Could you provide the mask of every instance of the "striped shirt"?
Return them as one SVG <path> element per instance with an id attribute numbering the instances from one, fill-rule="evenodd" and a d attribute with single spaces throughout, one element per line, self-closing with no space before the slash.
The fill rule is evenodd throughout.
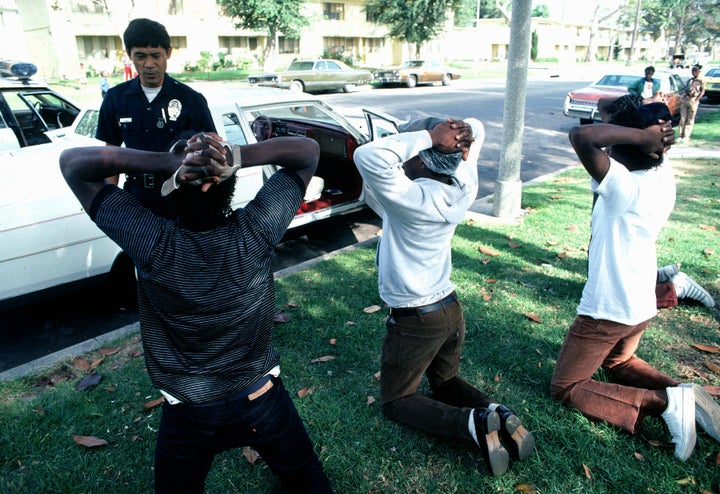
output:
<path id="1" fill-rule="evenodd" d="M 98 226 L 132 258 L 137 268 L 139 316 L 147 370 L 153 385 L 186 403 L 201 403 L 225 397 L 252 384 L 278 364 L 279 354 L 271 346 L 275 307 L 272 255 L 299 207 L 304 191 L 304 184 L 296 173 L 283 170 L 273 175 L 245 208 L 237 209 L 223 226 L 207 232 L 197 232 L 180 227 L 175 221 L 161 218 L 142 206 L 134 196 L 114 186 L 106 186 L 96 198 L 89 213 Z"/>

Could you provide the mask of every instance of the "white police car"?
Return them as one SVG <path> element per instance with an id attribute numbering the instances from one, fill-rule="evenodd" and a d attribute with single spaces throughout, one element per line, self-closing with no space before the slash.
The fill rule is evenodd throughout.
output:
<path id="1" fill-rule="evenodd" d="M 110 276 L 115 278 L 108 295 L 127 300 L 127 288 L 134 283 L 134 271 L 126 255 L 91 222 L 61 176 L 58 164 L 59 153 L 67 147 L 105 144 L 94 139 L 99 107 L 82 109 L 71 126 L 43 131 L 47 142 L 0 153 L 12 161 L 0 164 L 0 281 L 0 306 L 5 305 L 60 287 L 67 289 L 67 283 L 97 281 Z M 251 143 L 280 136 L 307 136 L 317 141 L 322 149 L 319 165 L 304 201 L 290 227 L 294 228 L 364 208 L 363 183 L 353 161 L 354 149 L 368 141 L 397 131 L 396 122 L 390 117 L 366 110 L 363 124 L 352 123 L 321 100 L 306 93 L 295 93 L 275 88 L 222 88 L 214 87 L 205 93 L 218 132 L 226 140 L 235 144 Z M 271 163 L 263 167 L 252 167 L 238 171 L 234 206 L 239 207 L 251 200 L 266 180 L 277 170 Z M 26 98 L 32 92 L 26 87 Z"/>

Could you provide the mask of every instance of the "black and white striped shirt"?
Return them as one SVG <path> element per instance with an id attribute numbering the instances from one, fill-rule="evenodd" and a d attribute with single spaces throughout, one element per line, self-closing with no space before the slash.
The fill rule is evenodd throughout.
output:
<path id="1" fill-rule="evenodd" d="M 147 370 L 154 386 L 185 402 L 200 403 L 225 397 L 252 384 L 279 363 L 278 353 L 271 345 L 275 308 L 274 284 L 271 266 L 273 252 L 299 207 L 304 191 L 304 184 L 295 172 L 283 170 L 273 175 L 245 208 L 236 210 L 226 224 L 208 232 L 196 232 L 181 227 L 174 221 L 159 217 L 144 207 L 130 194 L 114 186 L 107 186 L 95 199 L 90 214 L 99 227 L 134 260 L 138 274 L 139 316 Z"/>

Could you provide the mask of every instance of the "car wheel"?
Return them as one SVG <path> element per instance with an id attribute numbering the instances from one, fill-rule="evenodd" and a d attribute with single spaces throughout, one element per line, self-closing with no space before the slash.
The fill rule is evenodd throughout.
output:
<path id="1" fill-rule="evenodd" d="M 304 90 L 304 85 L 302 81 L 298 80 L 294 80 L 290 83 L 289 88 L 289 90 L 296 92 L 303 92 Z"/>
<path id="2" fill-rule="evenodd" d="M 446 74 L 445 74 L 442 76 L 441 83 L 443 86 L 448 86 L 451 82 L 452 78 L 450 75 Z"/>
<path id="3" fill-rule="evenodd" d="M 579 119 L 582 126 L 583 125 L 591 124 L 594 122 L 593 119 L 581 118 Z"/>
<path id="4" fill-rule="evenodd" d="M 409 75 L 407 81 L 406 80 L 406 85 L 408 88 L 412 88 L 416 87 L 418 81 L 417 80 L 417 76 L 413 75 Z"/>
<path id="5" fill-rule="evenodd" d="M 357 90 L 357 88 L 356 84 L 352 83 L 349 83 L 344 85 L 343 90 L 344 93 L 348 93 L 353 92 Z"/>

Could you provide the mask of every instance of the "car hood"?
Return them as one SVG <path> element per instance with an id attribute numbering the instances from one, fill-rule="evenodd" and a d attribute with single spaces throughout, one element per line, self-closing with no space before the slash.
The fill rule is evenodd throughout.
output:
<path id="1" fill-rule="evenodd" d="M 597 100 L 606 96 L 617 96 L 628 93 L 627 88 L 615 86 L 591 86 L 573 91 L 569 93 L 573 98 Z"/>

